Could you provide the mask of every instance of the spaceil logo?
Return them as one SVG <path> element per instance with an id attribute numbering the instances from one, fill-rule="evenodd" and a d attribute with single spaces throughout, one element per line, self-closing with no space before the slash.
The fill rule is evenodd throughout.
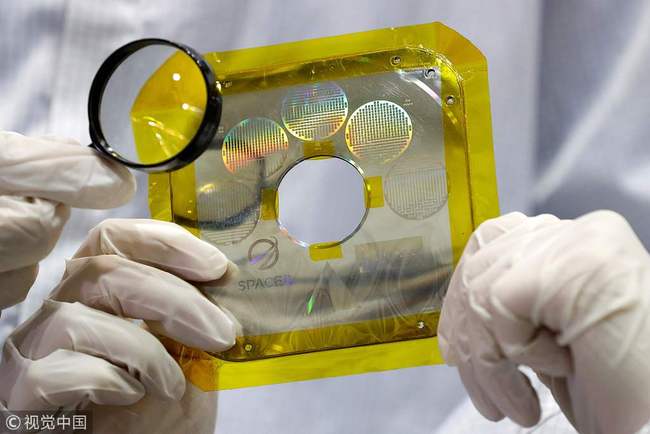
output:
<path id="1" fill-rule="evenodd" d="M 260 239 L 254 242 L 250 247 L 248 251 L 248 256 L 249 264 L 254 265 L 260 270 L 266 270 L 272 268 L 277 262 L 279 258 L 279 254 L 278 241 L 274 236 L 269 239 Z"/>
<path id="2" fill-rule="evenodd" d="M 267 270 L 271 268 L 278 262 L 279 256 L 278 240 L 274 237 L 260 239 L 254 242 L 250 247 L 248 251 L 248 260 L 250 265 L 254 266 L 259 270 Z M 294 283 L 294 279 L 289 275 L 274 275 L 266 277 L 242 280 L 238 282 L 239 288 L 241 291 L 265 289 L 284 286 L 290 286 Z"/>
<path id="3" fill-rule="evenodd" d="M 241 280 L 238 282 L 239 290 L 242 291 L 257 290 L 261 290 L 273 288 L 293 285 L 295 281 L 290 275 L 277 275 L 269 277 Z"/>

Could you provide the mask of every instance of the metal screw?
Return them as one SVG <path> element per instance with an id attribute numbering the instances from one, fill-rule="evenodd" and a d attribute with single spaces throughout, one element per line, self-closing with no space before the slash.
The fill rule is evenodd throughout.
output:
<path id="1" fill-rule="evenodd" d="M 248 343 L 244 345 L 244 349 L 247 353 L 248 352 L 252 351 L 253 347 L 253 345 L 249 343 Z"/>
<path id="2" fill-rule="evenodd" d="M 417 322 L 417 328 L 420 329 L 424 329 L 425 325 L 424 321 L 421 320 Z"/>
<path id="3" fill-rule="evenodd" d="M 454 96 L 449 95 L 448 97 L 447 95 L 446 101 L 445 99 L 447 105 L 453 105 L 455 104 L 455 100 Z"/>
<path id="4" fill-rule="evenodd" d="M 428 79 L 435 78 L 436 78 L 437 72 L 434 68 L 431 68 L 424 71 L 424 77 Z"/>
<path id="5" fill-rule="evenodd" d="M 401 62 L 401 57 L 399 56 L 393 56 L 390 60 L 391 64 L 394 65 L 399 65 Z"/>

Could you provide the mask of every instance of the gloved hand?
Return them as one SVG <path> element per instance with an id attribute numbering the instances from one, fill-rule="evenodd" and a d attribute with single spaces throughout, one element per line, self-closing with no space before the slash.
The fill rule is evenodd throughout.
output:
<path id="1" fill-rule="evenodd" d="M 210 351 L 223 351 L 235 343 L 235 322 L 187 281 L 204 282 L 221 278 L 229 263 L 219 250 L 174 224 L 150 220 L 106 220 L 93 230 L 73 258 L 67 262 L 63 279 L 36 313 L 12 333 L 5 344 L 0 371 L 0 404 L 9 410 L 58 409 L 80 409 L 92 404 L 95 433 L 113 432 L 190 432 L 179 427 L 213 421 L 215 408 L 200 402 L 194 406 L 178 402 L 184 395 L 187 386 L 181 369 L 156 338 L 132 319 L 143 319 L 148 329 L 190 346 Z M 206 412 L 191 420 L 188 414 L 199 410 Z M 196 390 L 192 390 L 188 400 L 196 398 Z"/>
<path id="2" fill-rule="evenodd" d="M 99 156 L 96 152 L 69 139 L 45 138 L 29 138 L 16 133 L 0 132 L 0 310 L 22 301 L 36 278 L 39 262 L 52 250 L 70 213 L 70 207 L 105 209 L 119 206 L 129 201 L 135 192 L 135 180 L 126 168 Z"/>
<path id="3" fill-rule="evenodd" d="M 633 433 L 650 420 L 650 257 L 626 221 L 614 212 L 598 211 L 574 220 L 560 220 L 548 214 L 530 218 L 516 212 L 483 223 L 472 236 L 453 275 L 443 307 L 439 330 L 439 341 L 444 358 L 449 364 L 458 366 L 461 377 L 475 406 L 486 418 L 497 421 L 506 416 L 525 427 L 538 423 L 540 413 L 538 399 L 527 378 L 518 369 L 518 365 L 528 365 L 550 389 L 566 416 L 580 433 Z"/>

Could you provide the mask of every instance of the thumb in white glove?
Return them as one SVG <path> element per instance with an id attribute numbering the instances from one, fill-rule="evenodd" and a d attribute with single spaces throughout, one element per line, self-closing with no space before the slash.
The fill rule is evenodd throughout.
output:
<path id="1" fill-rule="evenodd" d="M 0 132 L 0 310 L 22 301 L 35 279 L 38 271 L 38 262 L 52 250 L 70 213 L 70 207 L 103 209 L 119 206 L 129 201 L 135 192 L 135 180 L 125 167 L 101 157 L 93 150 L 69 139 L 48 137 L 42 138 L 31 138 L 14 133 Z"/>
<path id="2" fill-rule="evenodd" d="M 539 420 L 539 405 L 537 397 L 528 380 L 518 369 L 519 364 L 531 367 L 549 387 L 567 417 L 582 434 L 620 434 L 634 433 L 650 420 L 650 257 L 625 220 L 613 212 L 600 211 L 586 215 L 576 220 L 561 220 L 549 215 L 528 218 L 517 212 L 483 223 L 472 236 L 454 273 L 444 303 L 439 329 L 439 340 L 444 357 L 449 364 L 458 366 L 461 377 L 477 409 L 490 420 L 498 420 L 506 416 L 524 426 L 533 426 Z"/>
<path id="3" fill-rule="evenodd" d="M 174 224 L 149 220 L 107 220 L 92 231 L 73 259 L 68 262 L 63 280 L 37 312 L 11 334 L 5 345 L 0 371 L 0 405 L 11 411 L 22 410 L 81 409 L 93 405 L 94 433 L 122 432 L 190 432 L 183 426 L 203 426 L 211 433 L 216 408 L 213 400 L 201 403 L 201 393 L 191 387 L 187 394 L 185 380 L 179 366 L 155 337 L 130 319 L 144 320 L 149 329 L 189 346 L 213 352 L 222 351 L 233 345 L 235 337 L 235 321 L 186 281 L 207 282 L 221 278 L 229 262 L 219 250 Z"/>

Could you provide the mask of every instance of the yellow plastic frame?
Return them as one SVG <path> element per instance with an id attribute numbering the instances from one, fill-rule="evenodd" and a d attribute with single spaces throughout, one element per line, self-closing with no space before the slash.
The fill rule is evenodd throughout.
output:
<path id="1" fill-rule="evenodd" d="M 208 54 L 204 56 L 212 66 L 220 83 L 227 83 L 230 77 L 245 78 L 248 72 L 259 70 L 261 62 L 275 68 L 318 60 L 348 57 L 357 54 L 396 51 L 411 48 L 434 55 L 442 78 L 443 122 L 446 166 L 448 177 L 448 200 L 453 256 L 456 264 L 471 233 L 482 221 L 498 215 L 497 189 L 494 164 L 486 58 L 473 44 L 453 30 L 440 23 L 432 23 L 405 27 L 383 29 L 271 46 Z M 244 362 L 225 361 L 198 350 L 185 347 L 166 338 L 161 338 L 168 349 L 175 357 L 189 380 L 203 390 L 221 390 L 307 380 L 443 363 L 436 337 L 292 355 Z M 176 172 L 149 175 L 149 206 L 153 218 L 182 224 L 196 216 L 194 166 L 190 165 Z M 403 58 L 399 67 L 416 65 L 418 59 Z M 171 185 L 183 185 L 182 190 L 175 188 L 172 201 Z M 184 225 L 197 236 L 199 231 L 191 225 Z"/>

